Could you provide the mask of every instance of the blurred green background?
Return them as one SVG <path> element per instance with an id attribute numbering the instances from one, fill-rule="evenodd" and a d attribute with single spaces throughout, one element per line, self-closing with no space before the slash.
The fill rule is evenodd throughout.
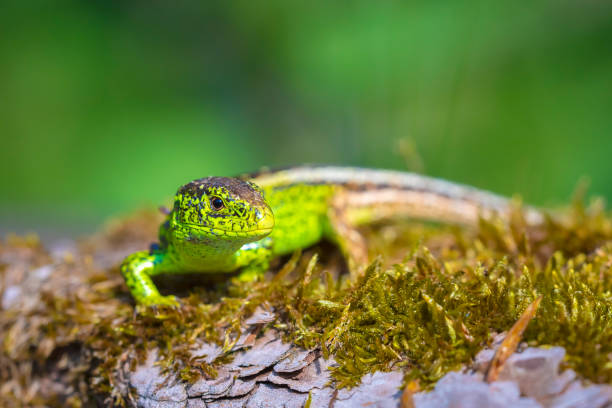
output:
<path id="1" fill-rule="evenodd" d="M 166 203 L 179 185 L 191 179 L 211 175 L 231 175 L 258 168 L 307 162 L 343 164 L 414 170 L 507 194 L 520 193 L 526 201 L 545 206 L 567 202 L 580 177 L 591 178 L 591 192 L 612 199 L 612 3 L 592 0 L 519 2 L 461 1 L 380 1 L 327 2 L 255 1 L 218 2 L 196 1 L 10 1 L 3 1 L 0 12 L 0 231 L 38 231 L 44 236 L 69 236 L 94 230 L 104 219 L 143 207 Z M 406 161 L 399 150 L 409 157 L 412 146 L 419 154 Z"/>

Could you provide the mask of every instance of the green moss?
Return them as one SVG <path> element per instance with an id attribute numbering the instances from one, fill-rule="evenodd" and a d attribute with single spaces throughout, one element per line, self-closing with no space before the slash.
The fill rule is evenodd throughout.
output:
<path id="1" fill-rule="evenodd" d="M 90 273 L 89 283 L 80 294 L 49 294 L 45 298 L 47 307 L 37 313 L 46 319 L 39 332 L 29 338 L 30 344 L 47 340 L 59 345 L 75 342 L 85 345 L 94 370 L 86 374 L 97 390 L 112 396 L 117 404 L 122 402 L 114 377 L 115 369 L 129 357 L 133 367 L 151 348 L 160 348 L 162 367 L 180 373 L 185 380 L 194 381 L 201 376 L 215 376 L 215 367 L 231 359 L 231 346 L 237 339 L 241 324 L 260 304 L 274 310 L 278 317 L 274 325 L 284 333 L 285 339 L 308 348 L 320 347 L 326 356 L 333 356 L 338 364 L 332 374 L 337 386 L 353 386 L 368 372 L 403 367 L 407 380 L 416 379 L 426 388 L 447 372 L 470 362 L 476 353 L 491 341 L 494 334 L 509 329 L 529 304 L 541 294 L 542 299 L 537 315 L 525 332 L 524 339 L 532 345 L 561 345 L 567 350 L 566 363 L 586 378 L 596 382 L 612 382 L 612 325 L 611 299 L 612 295 L 612 222 L 598 204 L 586 209 L 578 201 L 560 222 L 551 220 L 539 227 L 528 227 L 517 210 L 509 225 L 483 220 L 476 230 L 410 223 L 378 226 L 364 230 L 375 253 L 381 254 L 355 282 L 348 281 L 336 251 L 328 246 L 319 246 L 294 255 L 260 282 L 241 282 L 234 278 L 210 288 L 201 288 L 182 300 L 183 306 L 177 311 L 136 315 L 117 270 Z M 214 342 L 224 347 L 225 354 L 209 366 L 193 353 L 194 343 Z M 33 358 L 26 346 L 14 360 Z M 395 265 L 385 260 L 399 260 Z"/>

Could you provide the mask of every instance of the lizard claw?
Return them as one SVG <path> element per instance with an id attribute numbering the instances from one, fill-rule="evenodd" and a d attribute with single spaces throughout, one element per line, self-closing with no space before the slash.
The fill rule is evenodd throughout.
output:
<path id="1" fill-rule="evenodd" d="M 148 314 L 152 313 L 153 316 L 160 318 L 166 317 L 169 312 L 175 311 L 180 308 L 180 303 L 175 296 L 170 295 L 168 296 L 163 296 L 160 295 L 156 296 L 152 296 L 146 299 L 140 303 L 137 307 L 137 313 L 142 314 Z"/>

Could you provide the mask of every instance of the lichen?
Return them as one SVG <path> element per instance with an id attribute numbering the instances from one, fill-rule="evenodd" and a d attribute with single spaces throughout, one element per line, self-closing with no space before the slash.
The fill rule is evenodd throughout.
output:
<path id="1" fill-rule="evenodd" d="M 180 309 L 137 314 L 116 266 L 101 269 L 96 266 L 95 249 L 110 251 L 121 232 L 142 224 L 143 217 L 121 223 L 81 248 L 83 254 L 56 264 L 53 280 L 72 275 L 83 277 L 72 286 L 57 282 L 44 291 L 39 305 L 22 314 L 10 309 L 0 311 L 0 331 L 7 333 L 1 341 L 0 363 L 23 373 L 14 389 L 30 387 L 37 368 L 45 367 L 61 348 L 76 347 L 80 352 L 79 371 L 68 363 L 66 371 L 77 370 L 70 380 L 75 387 L 75 404 L 88 398 L 83 388 L 111 398 L 115 404 L 125 404 L 125 394 L 115 375 L 122 364 L 137 365 L 152 348 L 158 350 L 162 368 L 178 373 L 186 381 L 215 376 L 215 368 L 229 361 L 242 324 L 259 305 L 274 311 L 278 319 L 272 324 L 284 334 L 284 339 L 308 348 L 319 348 L 338 363 L 332 374 L 336 387 L 355 386 L 366 373 L 402 367 L 407 381 L 417 380 L 426 389 L 444 374 L 470 362 L 478 351 L 491 342 L 495 334 L 509 329 L 529 304 L 541 296 L 539 309 L 523 336 L 530 345 L 561 345 L 567 350 L 566 364 L 590 381 L 612 383 L 612 330 L 611 322 L 612 271 L 612 221 L 598 202 L 586 208 L 578 198 L 569 211 L 550 217 L 542 226 L 529 226 L 516 209 L 508 226 L 497 220 L 482 220 L 476 229 L 404 222 L 370 227 L 363 231 L 371 245 L 372 262 L 356 280 L 350 280 L 335 248 L 324 244 L 282 260 L 259 282 L 243 282 L 232 278 L 199 287 L 183 298 Z M 0 246 L 0 254 L 34 251 L 27 265 L 44 263 L 38 257 L 49 257 L 37 244 L 13 238 Z M 218 344 L 225 351 L 215 361 L 207 363 L 195 352 L 205 342 Z M 0 370 L 0 380 L 9 381 L 11 370 Z M 12 390 L 12 398 L 23 401 L 23 395 Z M 12 264 L 5 255 L 3 272 Z M 9 401 L 6 391 L 0 400 Z"/>

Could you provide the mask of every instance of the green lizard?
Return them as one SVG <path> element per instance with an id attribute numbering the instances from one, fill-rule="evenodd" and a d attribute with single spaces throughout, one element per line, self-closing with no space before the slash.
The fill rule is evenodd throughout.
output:
<path id="1" fill-rule="evenodd" d="M 237 178 L 209 177 L 196 180 L 181 186 L 175 196 L 173 208 L 160 228 L 159 243 L 154 249 L 134 253 L 126 258 L 121 267 L 121 271 L 137 304 L 152 306 L 177 306 L 178 302 L 174 296 L 162 296 L 150 277 L 164 273 L 205 272 L 226 272 L 241 270 L 240 278 L 252 279 L 268 269 L 270 258 L 312 245 L 325 238 L 337 243 L 347 259 L 351 270 L 367 264 L 367 245 L 355 227 L 389 217 L 404 216 L 452 223 L 475 224 L 480 216 L 496 213 L 503 217 L 509 210 L 509 201 L 505 198 L 469 187 L 416 174 L 393 171 L 340 167 L 302 166 L 274 171 L 265 171 Z M 526 209 L 526 216 L 532 223 L 541 220 L 541 214 L 533 209 Z"/>

